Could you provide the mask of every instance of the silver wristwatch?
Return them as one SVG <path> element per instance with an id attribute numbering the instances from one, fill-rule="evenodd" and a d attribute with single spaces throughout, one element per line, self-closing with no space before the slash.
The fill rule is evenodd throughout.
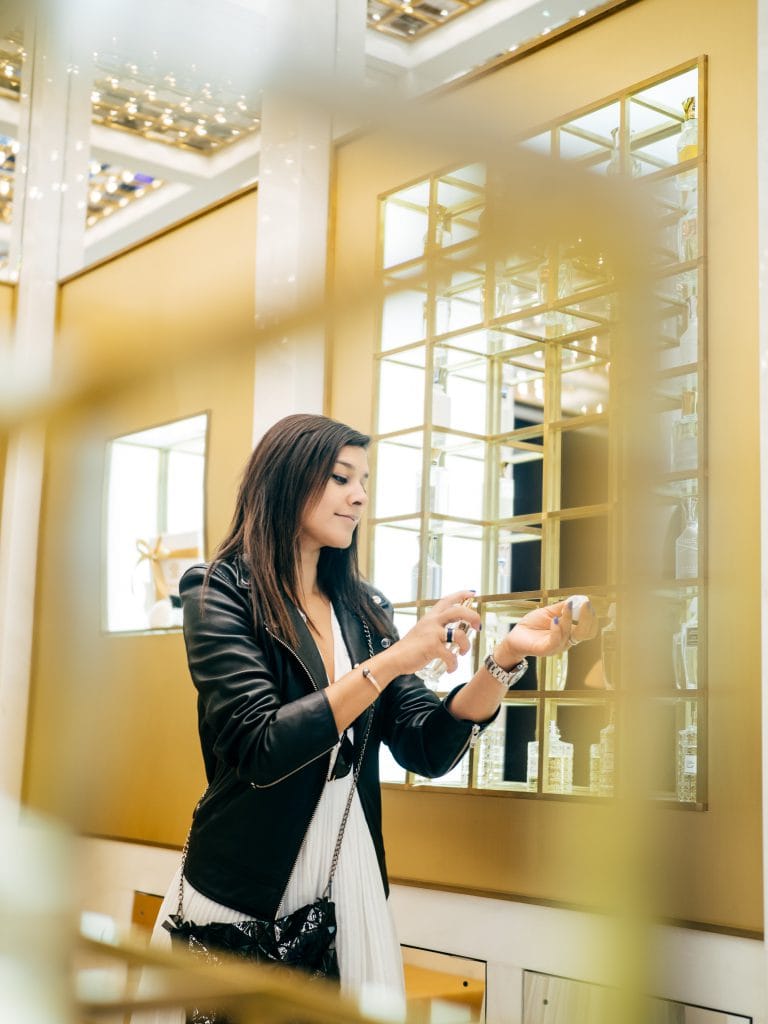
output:
<path id="1" fill-rule="evenodd" d="M 507 689 L 515 685 L 523 676 L 527 672 L 528 664 L 526 657 L 508 670 L 502 668 L 489 653 L 484 662 L 485 669 L 499 682 L 504 685 Z"/>

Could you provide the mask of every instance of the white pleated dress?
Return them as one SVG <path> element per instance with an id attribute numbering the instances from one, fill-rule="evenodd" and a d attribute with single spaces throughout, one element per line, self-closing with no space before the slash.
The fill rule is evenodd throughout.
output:
<path id="1" fill-rule="evenodd" d="M 342 991 L 358 999 L 361 1009 L 395 1020 L 402 1019 L 405 1012 L 404 986 L 401 954 L 374 847 L 359 798 L 355 791 L 340 851 L 333 887 L 338 929 L 337 945 Z M 296 861 L 277 915 L 287 915 L 319 897 L 326 889 L 333 854 L 352 779 L 351 771 L 344 778 L 327 781 Z M 199 924 L 218 922 L 229 923 L 246 918 L 242 913 L 217 903 L 198 892 L 185 879 L 183 919 Z M 152 946 L 170 948 L 171 938 L 162 925 L 178 908 L 179 867 L 159 911 L 151 942 Z M 351 663 L 336 615 L 332 608 L 335 671 L 337 679 L 351 670 Z M 133 1014 L 133 1024 L 184 1024 L 184 1011 Z"/>

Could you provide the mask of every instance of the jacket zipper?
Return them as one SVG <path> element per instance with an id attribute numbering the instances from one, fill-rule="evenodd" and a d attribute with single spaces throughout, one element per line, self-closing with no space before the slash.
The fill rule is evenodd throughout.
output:
<path id="1" fill-rule="evenodd" d="M 474 748 L 478 740 L 481 729 L 480 725 L 473 723 L 470 734 L 456 757 L 447 770 L 446 773 L 454 768 L 465 754 L 468 749 Z"/>
<path id="2" fill-rule="evenodd" d="M 250 784 L 252 788 L 257 789 L 270 788 L 278 784 L 320 758 L 325 756 L 334 748 L 332 747 L 295 768 L 281 777 L 268 784 L 258 784 L 252 781 Z M 297 653 L 283 640 L 266 628 L 267 633 L 293 655 L 302 667 L 310 681 L 314 690 L 319 691 L 315 681 L 305 664 Z"/>
<path id="3" fill-rule="evenodd" d="M 323 791 L 322 790 L 312 814 L 302 836 L 296 856 L 294 859 L 279 901 L 276 908 L 275 915 L 276 920 L 286 894 L 287 890 L 289 886 L 292 875 L 305 840 L 317 812 Z"/>

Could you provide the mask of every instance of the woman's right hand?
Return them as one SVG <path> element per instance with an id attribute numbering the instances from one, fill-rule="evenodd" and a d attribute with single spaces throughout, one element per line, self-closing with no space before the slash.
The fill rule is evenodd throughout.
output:
<path id="1" fill-rule="evenodd" d="M 462 590 L 443 597 L 398 641 L 388 651 L 397 675 L 409 674 L 421 669 L 435 658 L 440 658 L 446 663 L 448 673 L 454 671 L 458 665 L 458 657 L 469 652 L 471 640 L 463 629 L 454 629 L 452 641 L 458 648 L 458 655 L 449 650 L 446 634 L 446 627 L 465 620 L 473 630 L 479 630 L 481 622 L 480 615 L 472 608 L 462 605 L 462 602 L 474 596 L 474 590 Z"/>

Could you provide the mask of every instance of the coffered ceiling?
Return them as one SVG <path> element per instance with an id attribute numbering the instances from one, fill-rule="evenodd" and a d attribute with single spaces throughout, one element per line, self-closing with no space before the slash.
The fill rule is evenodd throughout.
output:
<path id="1" fill-rule="evenodd" d="M 276 57 L 264 45 L 271 15 L 269 0 L 168 0 L 160 5 L 141 0 L 131 8 L 85 5 L 91 18 L 101 17 L 99 27 L 83 21 L 82 33 L 95 41 L 88 63 L 91 110 L 88 198 L 85 214 L 87 263 L 96 260 L 258 179 L 262 89 L 276 71 Z M 363 19 L 349 38 L 363 39 L 366 88 L 381 97 L 422 94 L 451 81 L 560 26 L 581 20 L 597 4 L 582 0 L 361 0 L 338 4 L 342 16 Z M 15 167 L 19 144 L 19 96 L 24 62 L 28 55 L 30 23 L 21 4 L 9 2 L 0 8 L 0 261 L 6 248 L 13 211 Z M 291 24 L 284 19 L 282 45 L 290 45 Z"/>

